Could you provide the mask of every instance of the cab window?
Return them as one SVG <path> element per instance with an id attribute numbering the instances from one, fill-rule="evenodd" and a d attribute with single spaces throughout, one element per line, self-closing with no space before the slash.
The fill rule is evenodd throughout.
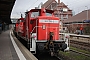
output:
<path id="1" fill-rule="evenodd" d="M 32 12 L 31 15 L 32 18 L 37 17 L 39 16 L 39 12 Z"/>
<path id="2" fill-rule="evenodd" d="M 46 16 L 52 16 L 52 12 L 51 12 L 47 10 L 46 11 Z"/>
<path id="3" fill-rule="evenodd" d="M 52 16 L 52 14 L 48 12 L 46 12 L 46 16 Z"/>

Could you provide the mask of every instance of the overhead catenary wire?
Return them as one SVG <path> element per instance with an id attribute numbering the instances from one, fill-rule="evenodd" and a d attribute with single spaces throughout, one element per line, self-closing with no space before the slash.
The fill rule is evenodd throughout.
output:
<path id="1" fill-rule="evenodd" d="M 38 0 L 36 0 L 33 4 L 32 3 L 28 9 L 25 9 L 27 10 L 32 6 L 38 2 Z"/>

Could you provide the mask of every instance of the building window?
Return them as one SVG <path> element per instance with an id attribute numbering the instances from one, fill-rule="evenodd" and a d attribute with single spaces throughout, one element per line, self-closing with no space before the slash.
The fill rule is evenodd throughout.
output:
<path id="1" fill-rule="evenodd" d="M 63 20 L 63 15 L 61 15 L 61 20 Z"/>

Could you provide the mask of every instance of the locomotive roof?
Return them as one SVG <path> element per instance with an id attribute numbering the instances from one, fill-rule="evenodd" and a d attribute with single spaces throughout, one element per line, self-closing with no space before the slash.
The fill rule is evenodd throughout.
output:
<path id="1" fill-rule="evenodd" d="M 31 9 L 31 10 L 26 12 L 26 13 L 36 11 L 41 11 L 41 9 Z M 53 13 L 55 11 L 46 9 L 45 10 Z"/>

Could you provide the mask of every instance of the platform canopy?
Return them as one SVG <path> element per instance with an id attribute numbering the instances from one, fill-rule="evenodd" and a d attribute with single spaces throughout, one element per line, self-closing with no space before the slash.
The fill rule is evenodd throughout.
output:
<path id="1" fill-rule="evenodd" d="M 14 7 L 15 0 L 0 0 L 0 22 L 4 22 L 10 24 L 11 22 L 10 16 L 12 11 L 13 5 Z"/>

